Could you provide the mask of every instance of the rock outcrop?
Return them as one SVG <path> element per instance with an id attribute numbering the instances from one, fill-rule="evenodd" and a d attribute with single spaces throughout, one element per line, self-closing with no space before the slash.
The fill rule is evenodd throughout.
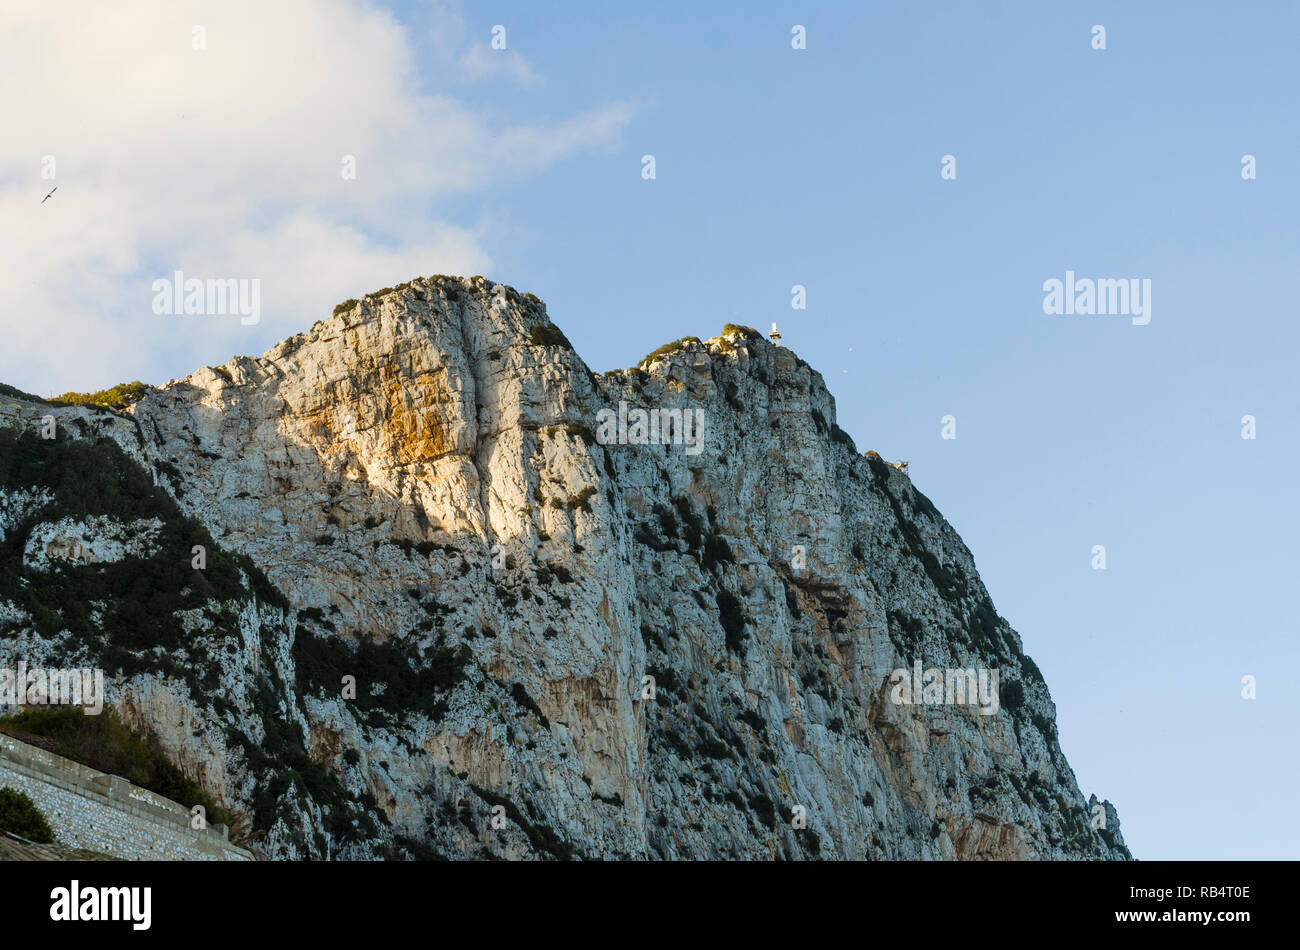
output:
<path id="1" fill-rule="evenodd" d="M 1129 858 L 1113 807 L 1084 798 L 1058 744 L 1050 693 L 1016 633 L 996 613 L 965 545 L 903 471 L 853 447 L 820 373 L 745 327 L 664 347 L 629 372 L 591 373 L 534 297 L 483 279 L 428 278 L 362 298 L 257 358 L 240 357 L 150 391 L 128 414 L 0 400 L 0 421 L 25 459 L 76 441 L 148 473 L 165 498 L 124 511 L 70 510 L 67 486 L 31 476 L 37 465 L 0 465 L 0 578 L 0 660 L 103 662 L 110 700 L 131 723 L 154 732 L 182 766 L 228 803 L 254 813 L 271 857 L 904 858 L 976 859 Z M 186 590 L 150 634 L 116 621 L 109 636 L 93 623 L 66 629 L 35 607 L 24 546 L 36 538 L 62 579 L 107 567 L 59 562 L 49 547 L 70 517 L 160 518 L 161 541 L 140 556 L 183 561 L 171 582 Z M 998 674 L 994 702 L 945 701 L 945 670 Z M 195 602 L 192 546 L 201 544 L 229 575 Z M 940 675 L 939 693 L 910 689 L 917 664 Z M 60 440 L 39 440 L 41 416 L 55 415 Z"/>

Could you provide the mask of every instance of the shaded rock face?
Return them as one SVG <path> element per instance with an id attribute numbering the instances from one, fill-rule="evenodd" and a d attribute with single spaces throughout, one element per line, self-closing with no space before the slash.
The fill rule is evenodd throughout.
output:
<path id="1" fill-rule="evenodd" d="M 662 349 L 633 371 L 591 374 L 534 298 L 483 279 L 430 278 L 362 299 L 257 358 L 238 358 L 151 391 L 126 417 L 39 407 L 9 409 L 26 426 L 45 412 L 76 415 L 73 436 L 111 435 L 224 550 L 249 557 L 288 602 L 281 623 L 251 594 L 236 653 L 214 660 L 223 693 L 153 671 L 138 673 L 118 701 L 228 801 L 258 809 L 276 857 L 925 858 L 955 859 L 1128 858 L 1113 807 L 1083 797 L 1056 740 L 1054 707 L 1041 676 L 991 602 L 964 544 L 902 471 L 856 449 L 839 427 L 822 377 L 792 353 L 743 328 Z M 299 724 L 308 761 L 284 753 L 288 779 L 268 784 L 230 735 L 258 733 L 273 719 Z M 1000 703 L 946 702 L 941 680 L 946 670 L 997 671 Z M 40 530 L 38 489 L 13 483 L 0 510 L 24 511 L 26 535 Z M 11 611 L 0 618 L 0 651 L 31 640 Z M 680 436 L 676 412 L 701 423 L 693 450 Z M 655 410 L 655 439 L 644 438 L 637 410 Z M 939 692 L 901 688 L 924 684 L 926 670 L 938 670 Z"/>
<path id="2" fill-rule="evenodd" d="M 69 518 L 53 522 L 44 522 L 28 536 L 24 551 L 24 566 L 38 570 L 47 569 L 55 561 L 72 561 L 87 564 L 119 561 L 129 557 L 144 557 L 155 549 L 154 538 L 163 525 L 156 519 L 141 519 L 131 523 L 122 523 L 104 516 L 93 516 L 83 521 Z"/>

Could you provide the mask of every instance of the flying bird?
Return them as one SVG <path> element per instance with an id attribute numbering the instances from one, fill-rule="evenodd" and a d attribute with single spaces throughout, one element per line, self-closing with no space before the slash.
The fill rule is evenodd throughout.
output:
<path id="1" fill-rule="evenodd" d="M 47 194 L 41 203 L 43 204 L 53 195 L 56 190 L 57 192 L 57 186 L 51 190 L 51 192 Z"/>

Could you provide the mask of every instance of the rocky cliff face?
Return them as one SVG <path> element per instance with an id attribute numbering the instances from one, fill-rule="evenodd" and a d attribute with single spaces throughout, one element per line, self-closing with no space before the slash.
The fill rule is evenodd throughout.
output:
<path id="1" fill-rule="evenodd" d="M 155 732 L 182 766 L 230 804 L 253 811 L 271 857 L 902 858 L 1128 858 L 1113 808 L 1084 798 L 1058 745 L 1049 690 L 1015 633 L 995 612 L 967 548 L 905 473 L 856 448 L 835 422 L 834 403 L 817 371 L 743 327 L 665 347 L 630 372 L 591 373 L 533 296 L 481 279 L 428 278 L 362 298 L 256 359 L 240 357 L 151 391 L 126 414 L 3 399 L 0 417 L 23 464 L 0 468 L 0 661 L 103 663 L 112 703 L 132 722 Z M 76 502 L 76 484 L 41 467 L 43 454 L 79 446 L 147 474 L 157 497 L 109 511 Z M 126 586 L 86 592 L 93 579 L 148 563 L 166 571 L 155 611 L 132 618 Z M 998 688 L 983 705 L 912 686 L 927 670 L 996 673 Z M 56 416 L 59 439 L 38 439 L 43 415 Z M 206 570 L 191 567 L 192 545 L 211 546 Z M 58 597 L 90 596 L 81 608 Z"/>

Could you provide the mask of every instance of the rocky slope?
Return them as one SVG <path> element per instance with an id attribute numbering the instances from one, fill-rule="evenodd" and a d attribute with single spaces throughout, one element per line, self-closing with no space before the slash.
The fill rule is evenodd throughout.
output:
<path id="1" fill-rule="evenodd" d="M 0 661 L 105 666 L 109 700 L 134 725 L 155 732 L 179 763 L 228 804 L 253 812 L 269 857 L 902 858 L 1129 858 L 1113 807 L 1083 797 L 1057 742 L 1051 697 L 1016 633 L 996 614 L 967 548 L 905 473 L 852 446 L 820 373 L 745 327 L 663 348 L 632 371 L 592 374 L 533 297 L 488 280 L 434 277 L 364 297 L 258 358 L 241 357 L 150 391 L 126 413 L 0 397 L 8 462 L 0 462 Z M 998 670 L 1001 699 L 996 713 L 963 703 L 900 703 L 890 673 L 920 661 L 925 668 Z M 702 423 L 683 444 L 634 444 L 635 409 L 682 410 Z M 632 439 L 607 439 L 622 402 L 632 423 Z M 39 438 L 44 415 L 56 417 L 57 439 Z M 192 568 L 193 545 L 205 547 L 207 568 Z"/>

